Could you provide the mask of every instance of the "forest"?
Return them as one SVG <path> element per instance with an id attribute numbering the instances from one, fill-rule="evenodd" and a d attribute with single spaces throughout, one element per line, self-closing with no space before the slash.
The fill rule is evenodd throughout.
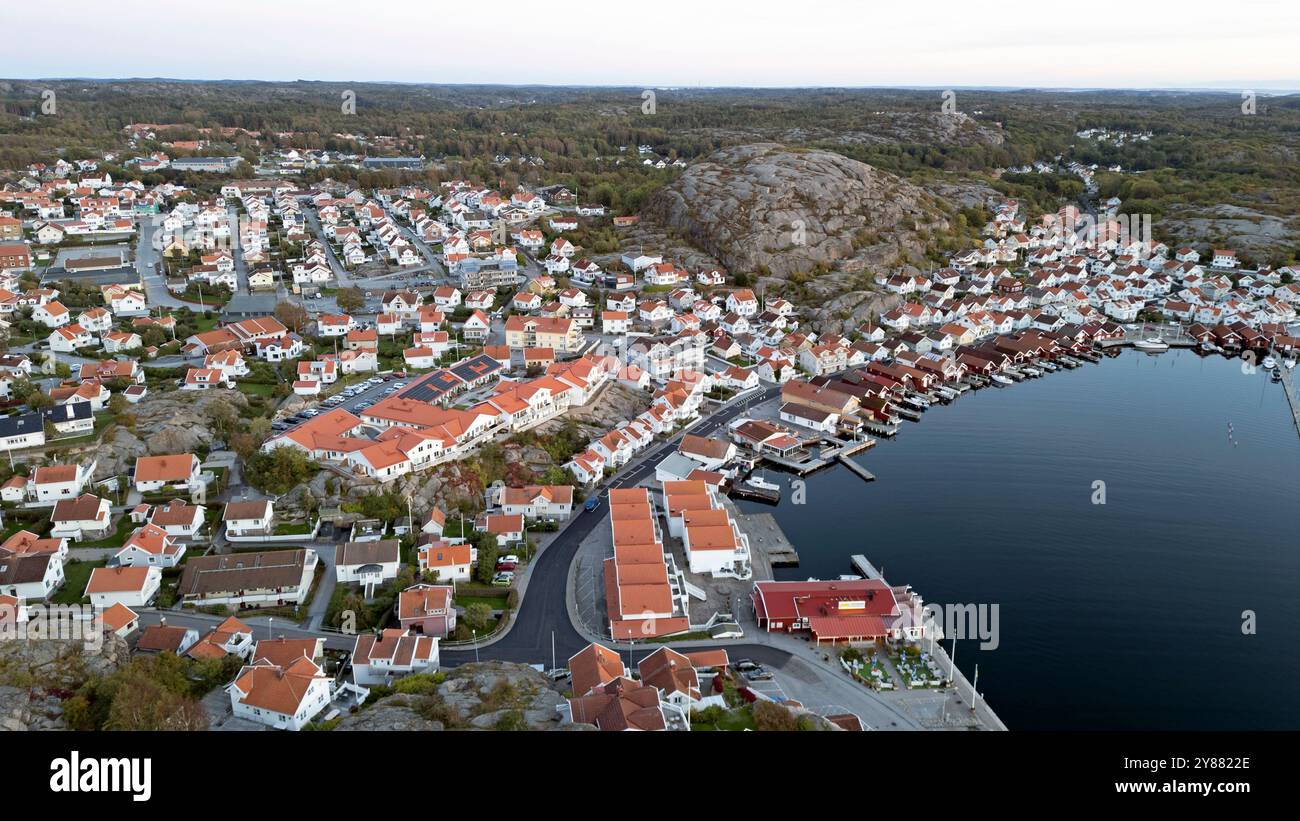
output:
<path id="1" fill-rule="evenodd" d="M 1239 94 L 1222 93 L 833 89 L 684 89 L 513 87 L 388 84 L 133 81 L 13 81 L 0 81 L 0 168 L 17 173 L 31 163 L 81 159 L 115 150 L 122 159 L 167 149 L 162 141 L 209 139 L 201 154 L 240 154 L 248 163 L 235 173 L 247 173 L 268 149 L 323 149 L 361 155 L 421 155 L 431 162 L 423 173 L 335 166 L 307 173 L 308 182 L 327 176 L 368 186 L 469 177 L 511 191 L 516 185 L 564 185 L 618 213 L 635 213 L 650 193 L 681 173 L 672 160 L 691 160 L 726 145 L 763 140 L 835 151 L 926 185 L 976 181 L 1041 206 L 1078 196 L 1076 177 L 1011 172 L 1039 161 L 1097 164 L 1101 197 L 1120 196 L 1127 211 L 1182 216 L 1226 204 L 1285 219 L 1294 232 L 1300 196 L 1300 97 L 1261 97 L 1248 115 Z M 1084 128 L 1150 134 L 1148 139 L 1120 144 L 1075 135 Z M 114 177 L 190 182 L 173 170 L 148 173 L 108 162 Z M 166 125 L 156 140 L 127 145 L 131 123 Z M 941 110 L 946 95 L 954 95 L 956 118 Z M 46 92 L 53 92 L 54 113 L 43 113 Z M 646 157 L 667 162 L 663 169 L 642 163 Z M 342 104 L 350 94 L 355 114 Z"/>

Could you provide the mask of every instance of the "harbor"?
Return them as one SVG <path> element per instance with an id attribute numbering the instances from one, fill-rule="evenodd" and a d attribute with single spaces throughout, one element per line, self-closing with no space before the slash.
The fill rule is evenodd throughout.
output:
<path id="1" fill-rule="evenodd" d="M 1276 389 L 1265 374 L 1243 375 L 1240 361 L 1181 348 L 1154 356 L 1118 348 L 1093 367 L 1066 368 L 1053 379 L 1028 380 L 1017 390 L 980 391 L 968 401 L 931 409 L 925 424 L 873 449 L 865 464 L 881 479 L 865 489 L 860 480 L 833 470 L 807 476 L 804 505 L 783 504 L 768 511 L 799 550 L 800 566 L 775 572 L 778 579 L 836 578 L 849 572 L 869 578 L 873 571 L 912 585 L 932 604 L 1001 604 L 1001 641 L 995 651 L 981 650 L 978 642 L 958 638 L 955 662 L 968 681 L 979 664 L 979 690 L 1013 729 L 1082 729 L 1107 723 L 1129 729 L 1171 729 L 1206 720 L 1203 704 L 1224 685 L 1249 694 L 1207 720 L 1216 728 L 1277 726 L 1267 681 L 1271 665 L 1226 631 L 1212 608 L 1185 608 L 1182 593 L 1166 584 L 1172 567 L 1204 583 L 1276 603 L 1290 600 L 1286 580 L 1295 577 L 1297 554 L 1276 547 L 1294 542 L 1290 498 L 1300 478 L 1300 451 L 1295 396 Z M 1141 668 L 1149 659 L 1142 643 L 1107 642 L 1105 665 L 1094 653 L 1057 650 L 1096 647 L 1096 622 L 1073 603 L 1104 601 L 1107 624 L 1148 624 L 1172 641 L 1173 663 L 1143 667 L 1151 685 L 1135 689 L 1117 670 Z M 1278 477 L 1227 504 L 1215 502 L 1202 483 L 1206 470 L 1222 475 Z M 941 707 L 923 719 L 946 727 L 941 694 L 917 692 Z M 968 707 L 970 686 L 961 684 L 965 705 L 950 695 L 946 719 Z M 1096 479 L 1110 489 L 1105 507 L 1089 502 Z M 1221 672 L 1202 686 L 1193 671 L 1215 663 Z M 1032 540 L 1008 539 L 1009 521 L 1036 534 Z M 1300 629 L 1295 608 L 1285 608 L 1284 629 Z M 1300 727 L 1300 713 L 1288 706 L 1281 722 Z M 1247 542 L 1232 541 L 1228 533 L 1251 533 Z M 948 667 L 937 645 L 933 654 L 941 670 Z M 973 472 L 996 480 L 968 481 Z M 1235 430 L 1230 438 L 1223 433 L 1228 419 Z M 1151 511 L 1162 511 L 1154 529 Z M 1061 606 L 1043 607 L 1044 596 Z M 1287 659 L 1287 676 L 1298 665 Z"/>

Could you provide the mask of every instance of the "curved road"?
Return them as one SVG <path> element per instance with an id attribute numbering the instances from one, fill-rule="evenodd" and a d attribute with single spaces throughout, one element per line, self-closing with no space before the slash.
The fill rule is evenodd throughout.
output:
<path id="1" fill-rule="evenodd" d="M 567 605 L 567 580 L 574 557 L 581 543 L 595 527 L 605 524 L 609 506 L 603 505 L 592 513 L 581 509 L 576 518 L 538 557 L 531 573 L 523 600 L 508 633 L 497 641 L 478 649 L 477 658 L 532 663 L 548 661 L 551 657 L 553 632 L 556 661 L 561 663 L 590 643 L 573 626 Z M 686 432 L 708 435 L 740 414 L 753 402 L 763 402 L 779 394 L 780 387 L 770 387 L 748 400 L 719 410 L 692 428 L 651 447 L 641 455 L 635 468 L 615 477 L 613 487 L 632 486 L 653 472 L 660 456 Z M 779 663 L 790 655 L 771 646 L 728 643 L 724 645 L 729 651 L 740 651 L 760 661 Z M 444 649 L 440 654 L 444 666 L 452 666 L 475 661 L 476 654 L 473 648 L 456 650 Z"/>

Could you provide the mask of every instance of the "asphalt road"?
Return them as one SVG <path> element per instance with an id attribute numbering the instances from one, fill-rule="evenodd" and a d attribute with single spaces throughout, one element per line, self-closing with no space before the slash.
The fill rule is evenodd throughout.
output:
<path id="1" fill-rule="evenodd" d="M 478 658 L 543 664 L 551 659 L 553 634 L 556 660 L 562 662 L 587 645 L 588 641 L 573 627 L 566 604 L 568 574 L 579 545 L 595 527 L 605 524 L 609 505 L 603 504 L 592 513 L 580 508 L 577 517 L 536 560 L 521 607 L 509 632 L 495 643 L 478 649 Z M 660 457 L 673 447 L 682 434 L 653 446 L 640 456 L 636 468 L 618 476 L 613 487 L 632 486 L 653 472 Z M 780 387 L 771 387 L 750 400 L 724 409 L 707 418 L 688 432 L 706 435 L 743 413 L 751 402 L 765 401 L 779 394 Z M 725 644 L 730 654 L 740 654 L 764 662 L 778 665 L 788 658 L 788 653 L 767 645 Z M 441 656 L 443 665 L 452 666 L 475 661 L 475 650 L 442 650 Z"/>

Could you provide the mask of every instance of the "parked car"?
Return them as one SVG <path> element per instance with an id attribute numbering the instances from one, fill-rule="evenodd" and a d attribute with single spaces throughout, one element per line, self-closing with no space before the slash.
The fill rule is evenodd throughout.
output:
<path id="1" fill-rule="evenodd" d="M 510 571 L 496 573 L 492 581 L 492 586 L 508 586 L 512 584 L 514 579 L 514 573 Z"/>
<path id="2" fill-rule="evenodd" d="M 502 560 L 496 563 L 495 570 L 499 572 L 506 571 L 514 571 L 516 568 L 516 563 Z"/>
<path id="3" fill-rule="evenodd" d="M 749 671 L 744 674 L 746 678 L 752 681 L 756 681 L 771 680 L 775 675 L 771 672 L 760 668 L 759 670 Z"/>
<path id="4" fill-rule="evenodd" d="M 586 500 L 584 504 L 584 509 L 587 511 L 593 511 L 597 509 L 601 502 L 601 497 L 597 495 Z"/>
<path id="5" fill-rule="evenodd" d="M 762 666 L 749 659 L 741 659 L 732 663 L 732 669 L 743 672 L 760 670 Z"/>

